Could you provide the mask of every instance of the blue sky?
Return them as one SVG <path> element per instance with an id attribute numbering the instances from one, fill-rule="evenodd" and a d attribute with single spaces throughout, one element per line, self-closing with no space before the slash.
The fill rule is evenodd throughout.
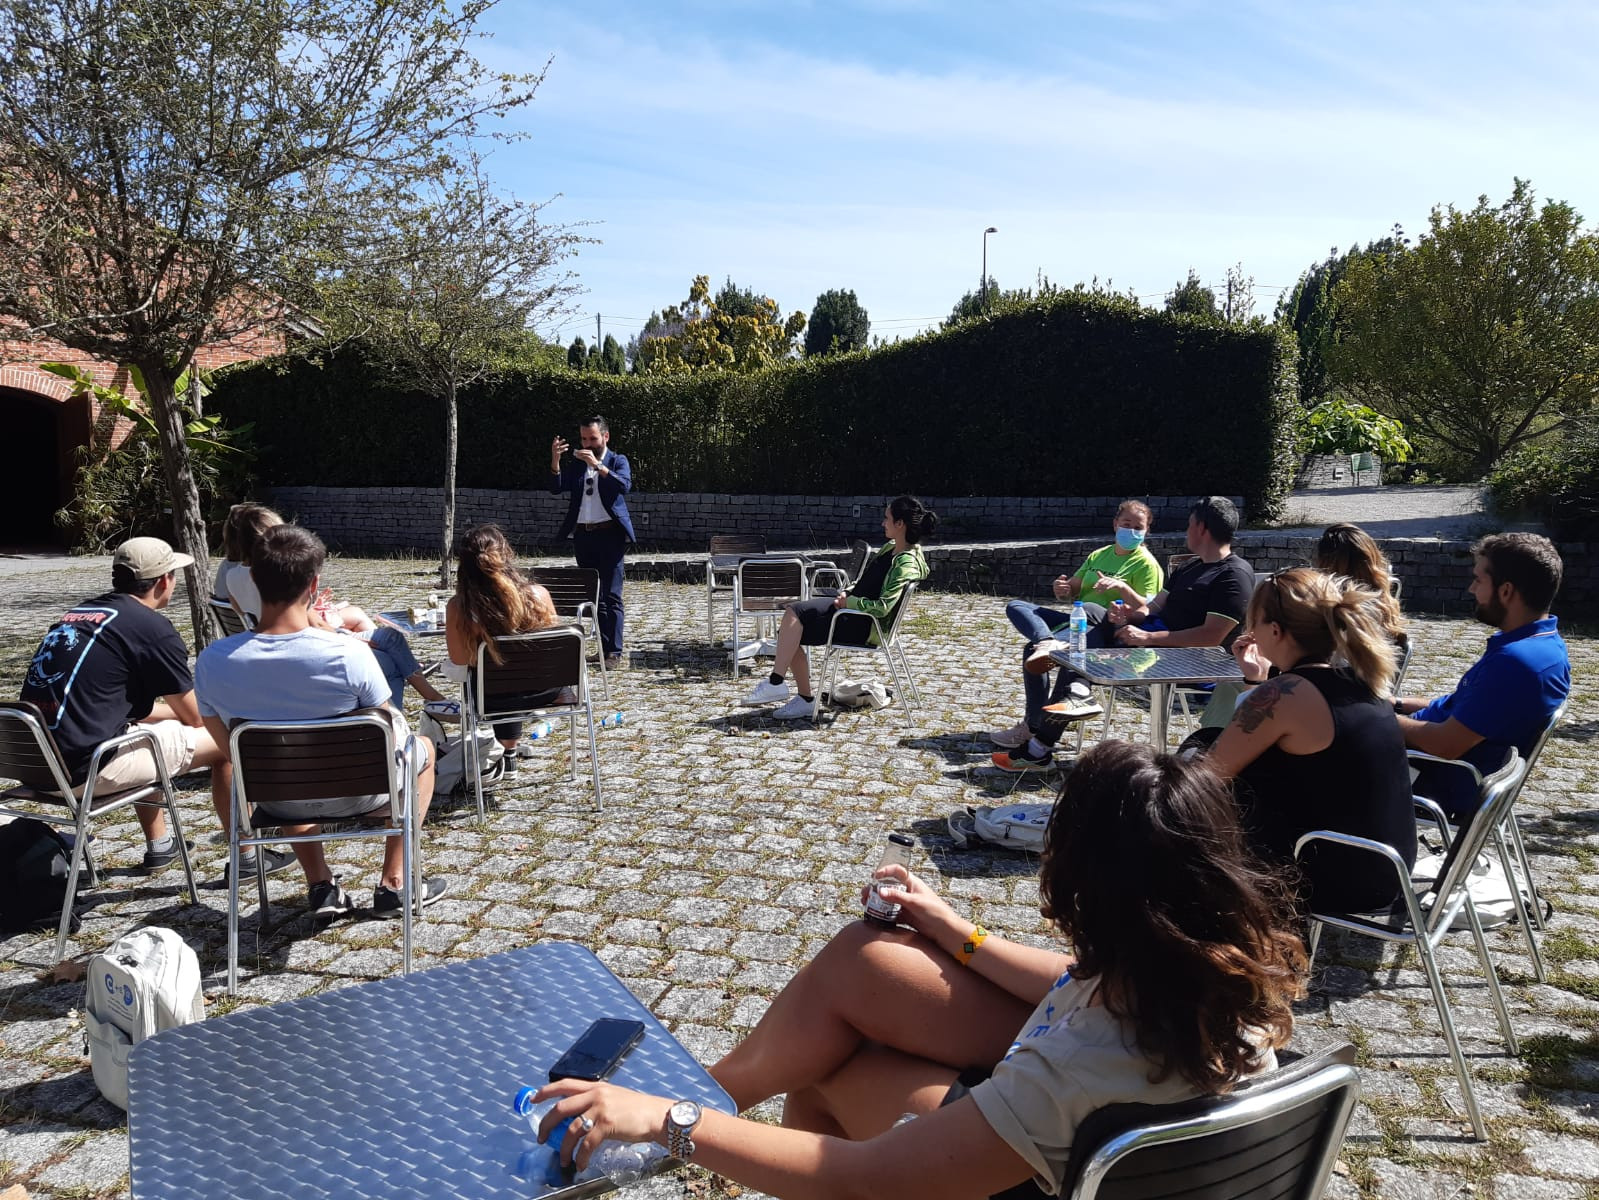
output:
<path id="1" fill-rule="evenodd" d="M 1279 291 L 1330 249 L 1383 236 L 1397 221 L 1414 236 L 1435 204 L 1506 198 L 1517 175 L 1599 224 L 1599 89 L 1595 83 L 1599 6 L 1591 3 L 1278 3 L 1271 0 L 1030 2 L 681 0 L 658 4 L 504 0 L 490 15 L 482 57 L 496 68 L 534 70 L 554 58 L 537 99 L 515 120 L 528 139 L 495 150 L 489 170 L 501 188 L 529 201 L 553 197 L 549 220 L 595 222 L 574 267 L 586 292 L 546 334 L 593 337 L 595 312 L 624 343 L 651 311 L 683 299 L 694 274 L 731 278 L 807 314 L 821 290 L 852 287 L 886 338 L 935 324 L 980 277 L 983 229 L 990 225 L 988 268 L 1004 288 L 1032 283 L 1039 270 L 1059 284 L 1098 277 L 1155 302 L 1192 268 L 1214 285 L 1235 262 L 1257 281 L 1257 311 L 1269 314 Z"/>

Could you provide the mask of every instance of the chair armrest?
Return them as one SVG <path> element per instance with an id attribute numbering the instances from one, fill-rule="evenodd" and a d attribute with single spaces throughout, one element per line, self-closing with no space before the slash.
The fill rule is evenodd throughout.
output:
<path id="1" fill-rule="evenodd" d="M 844 607 L 835 607 L 830 617 L 828 631 L 827 646 L 831 647 L 833 643 L 833 636 L 836 625 L 841 616 L 847 614 L 864 617 L 872 622 L 880 644 L 887 642 L 882 622 L 876 616 L 856 610 L 852 610 Z"/>
<path id="2" fill-rule="evenodd" d="M 1456 768 L 1468 772 L 1474 783 L 1480 788 L 1484 778 L 1479 768 L 1467 761 L 1459 759 L 1450 759 L 1433 755 L 1411 748 L 1406 754 L 1412 765 L 1425 763 Z"/>
<path id="3" fill-rule="evenodd" d="M 816 565 L 811 568 L 810 573 L 812 590 L 816 589 L 822 578 L 836 579 L 838 588 L 842 590 L 848 587 L 849 580 L 847 572 L 837 566 L 823 565 Z"/>
<path id="4" fill-rule="evenodd" d="M 164 756 L 154 732 L 146 726 L 139 724 L 121 734 L 107 740 L 96 747 L 90 757 L 84 787 L 86 793 L 90 781 L 98 782 L 98 775 L 106 761 L 125 747 L 140 744 L 147 746 L 157 767 L 157 780 L 170 783 Z"/>

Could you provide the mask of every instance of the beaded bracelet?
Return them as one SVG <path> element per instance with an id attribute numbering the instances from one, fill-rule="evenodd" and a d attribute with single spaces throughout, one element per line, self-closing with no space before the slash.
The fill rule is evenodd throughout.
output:
<path id="1" fill-rule="evenodd" d="M 982 925 L 976 925 L 970 935 L 966 938 L 958 949 L 956 955 L 959 962 L 964 965 L 968 964 L 977 950 L 990 934 Z"/>

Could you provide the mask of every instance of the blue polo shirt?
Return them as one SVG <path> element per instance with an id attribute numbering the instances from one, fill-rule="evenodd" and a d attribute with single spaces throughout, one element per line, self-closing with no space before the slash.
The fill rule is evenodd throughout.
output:
<path id="1" fill-rule="evenodd" d="M 1525 757 L 1570 691 L 1570 664 L 1567 646 L 1557 629 L 1557 617 L 1547 616 L 1510 631 L 1496 633 L 1488 639 L 1485 653 L 1462 677 L 1453 693 L 1435 700 L 1412 715 L 1417 720 L 1440 723 L 1452 717 L 1484 739 L 1464 757 L 1485 774 L 1502 766 L 1512 745 Z"/>

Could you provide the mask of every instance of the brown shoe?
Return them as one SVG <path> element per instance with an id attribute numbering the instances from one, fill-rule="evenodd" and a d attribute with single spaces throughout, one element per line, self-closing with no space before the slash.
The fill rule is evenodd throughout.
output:
<path id="1" fill-rule="evenodd" d="M 620 652 L 606 655 L 605 666 L 607 671 L 618 669 L 624 667 L 624 656 Z"/>
<path id="2" fill-rule="evenodd" d="M 1057 665 L 1050 656 L 1051 652 L 1065 652 L 1068 648 L 1067 644 L 1055 639 L 1046 639 L 1037 643 L 1024 662 L 1024 669 L 1028 674 L 1041 675 L 1047 673 Z"/>

